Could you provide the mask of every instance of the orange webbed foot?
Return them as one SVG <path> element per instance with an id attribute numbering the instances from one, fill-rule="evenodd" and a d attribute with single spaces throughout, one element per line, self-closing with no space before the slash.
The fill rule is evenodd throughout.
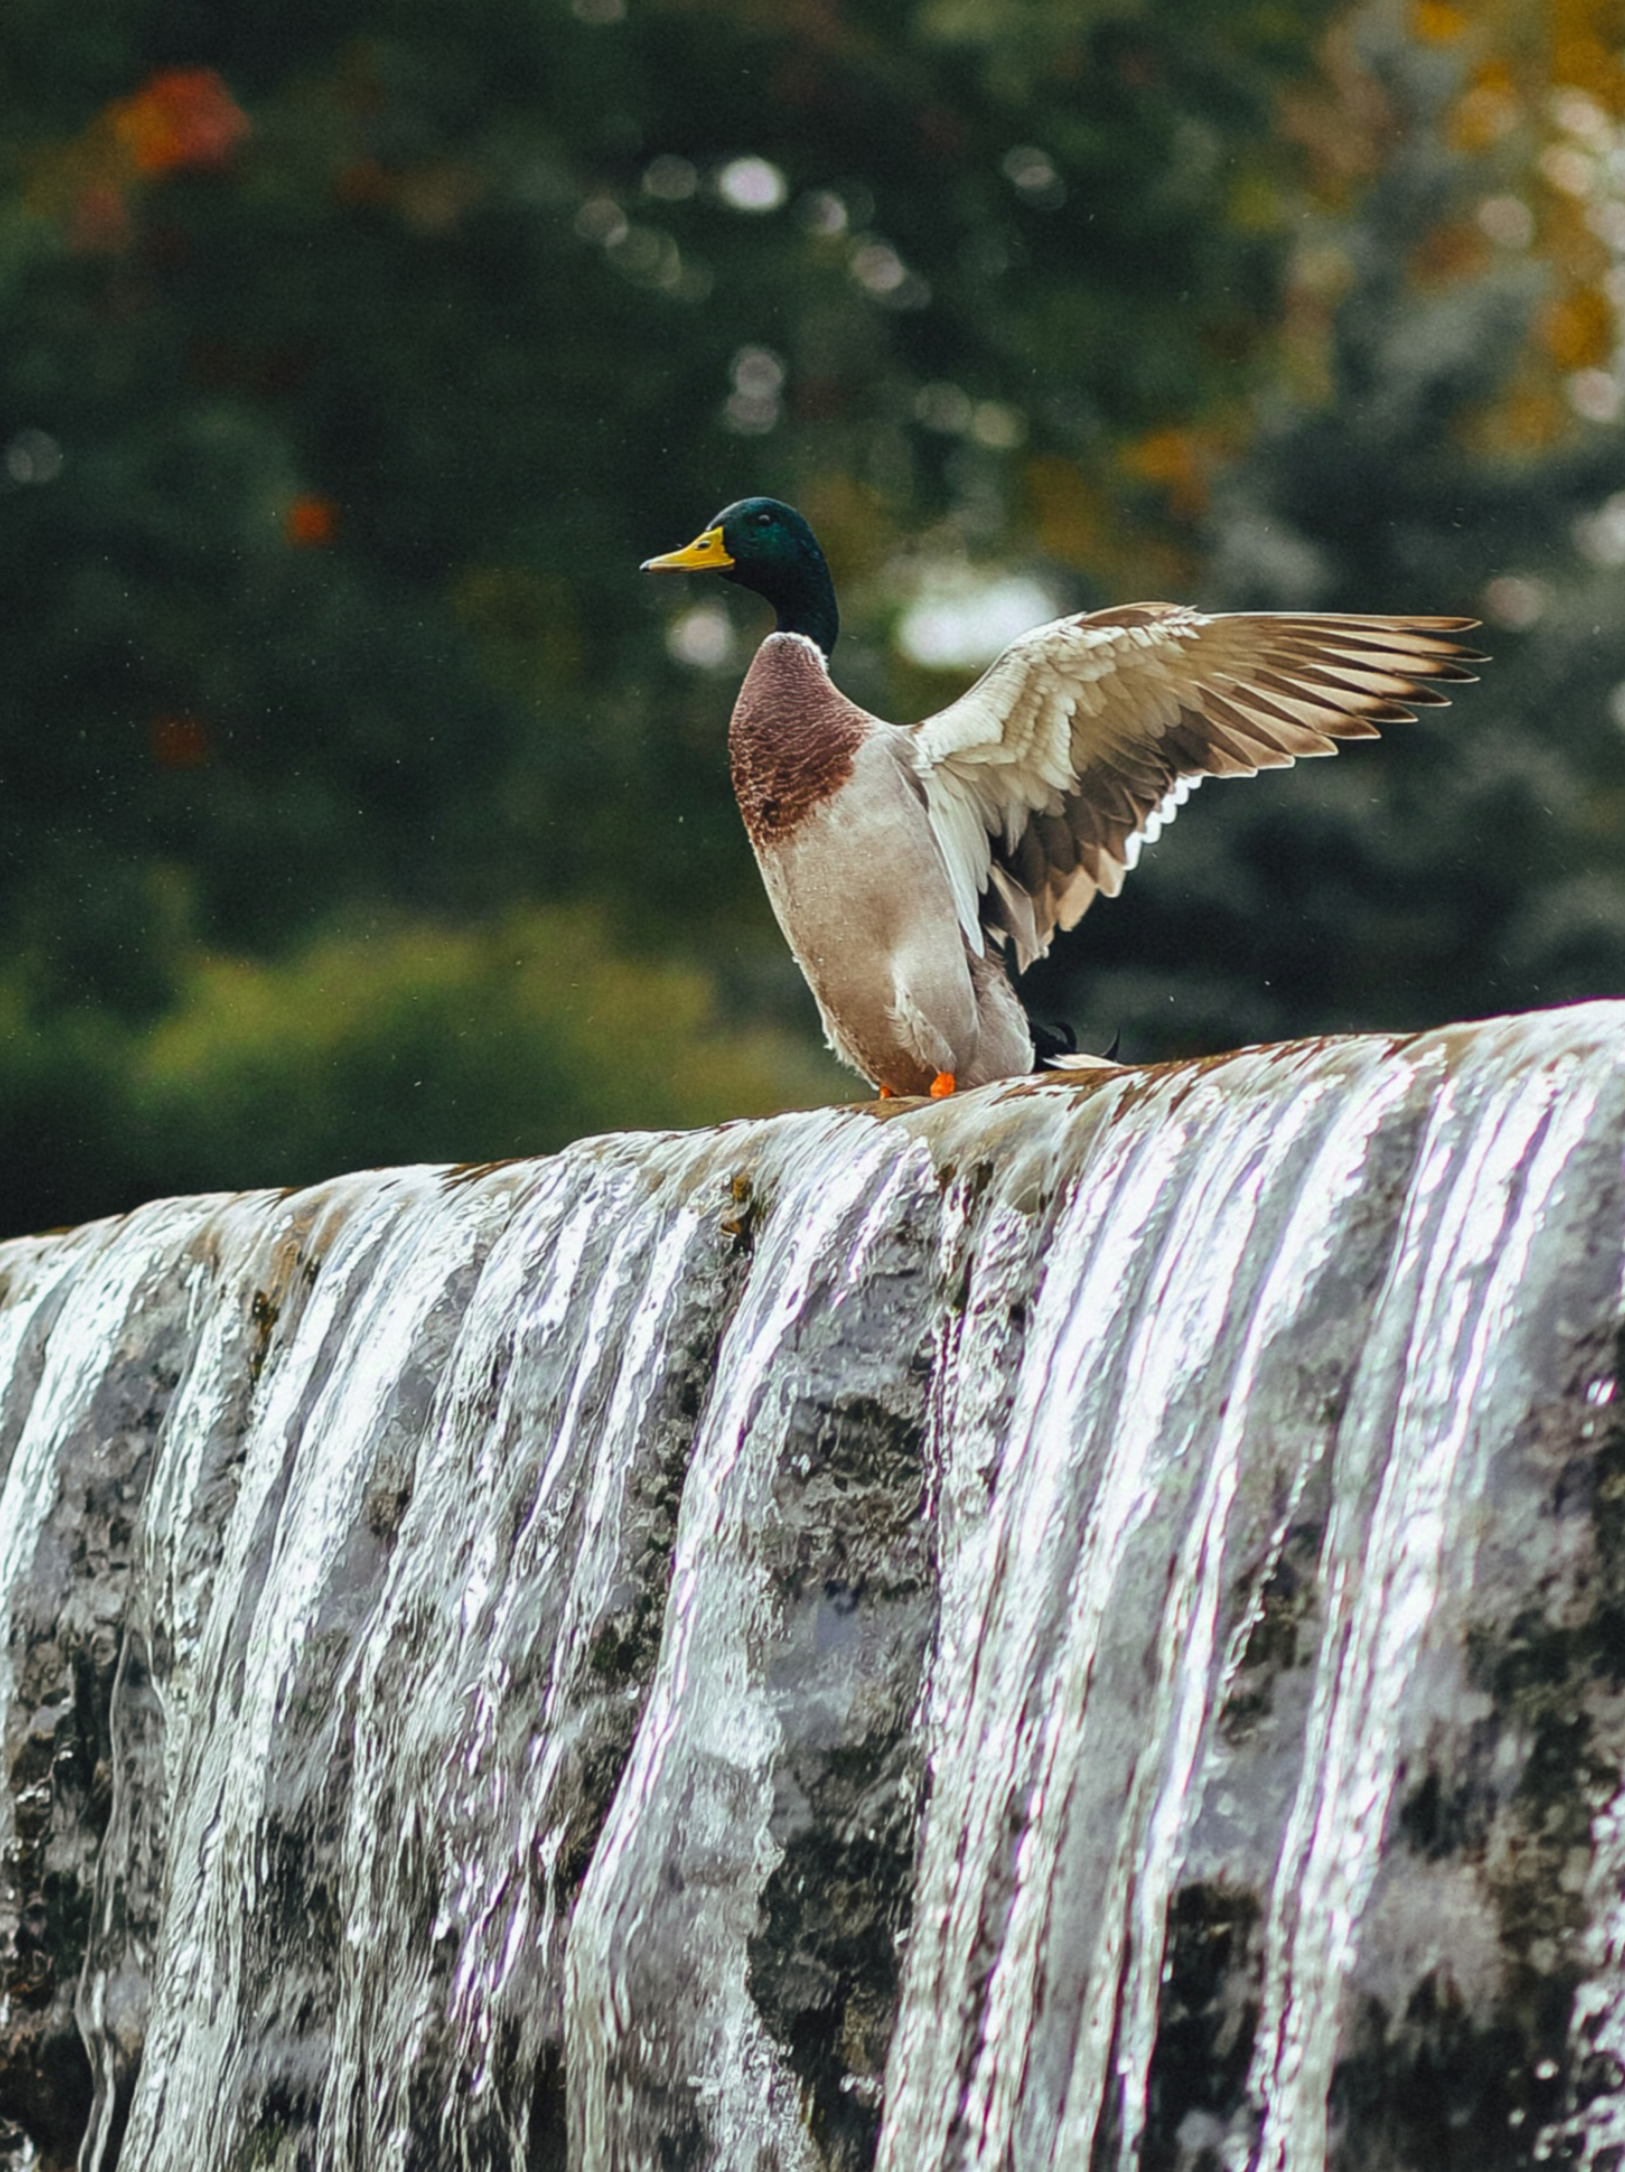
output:
<path id="1" fill-rule="evenodd" d="M 956 1078 L 952 1072 L 940 1072 L 934 1079 L 929 1090 L 932 1098 L 943 1098 L 953 1094 L 956 1089 Z"/>
<path id="2" fill-rule="evenodd" d="M 895 1097 L 894 1088 L 881 1082 L 877 1090 L 877 1098 L 881 1101 Z"/>

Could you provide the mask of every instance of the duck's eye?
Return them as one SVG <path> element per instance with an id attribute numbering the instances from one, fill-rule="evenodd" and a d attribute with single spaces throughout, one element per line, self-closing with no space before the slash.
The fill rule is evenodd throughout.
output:
<path id="1" fill-rule="evenodd" d="M 760 527 L 768 527 L 772 525 L 773 516 L 767 512 L 761 512 L 756 517 L 756 524 Z"/>

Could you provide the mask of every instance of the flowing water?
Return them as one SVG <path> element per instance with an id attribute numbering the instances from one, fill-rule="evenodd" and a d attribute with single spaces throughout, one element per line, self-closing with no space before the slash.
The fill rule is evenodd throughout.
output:
<path id="1" fill-rule="evenodd" d="M 80 2160 L 86 2172 L 572 2167 L 572 2172 L 1270 2171 L 1625 2162 L 1625 1440 L 1614 1403 L 1625 1302 L 1625 1007 L 1599 1005 L 1422 1037 L 1305 1044 L 1080 1085 L 1017 1083 L 937 1106 L 826 1111 L 696 1135 L 591 1141 L 543 1163 L 360 1176 L 304 1193 L 161 1203 L 121 1222 L 0 1248 L 0 1674 L 10 1786 L 0 1799 L 8 1953 L 0 2080 L 15 2165 Z"/>

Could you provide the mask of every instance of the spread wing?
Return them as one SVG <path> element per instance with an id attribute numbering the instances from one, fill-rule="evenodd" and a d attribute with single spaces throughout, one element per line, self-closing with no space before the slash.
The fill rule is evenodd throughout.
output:
<path id="1" fill-rule="evenodd" d="M 1182 606 L 1144 604 L 1054 621 L 1017 639 L 962 698 L 915 727 L 911 739 L 967 938 L 981 951 L 984 930 L 1013 941 L 1019 970 L 1046 951 L 1055 930 L 1073 926 L 1099 893 L 1116 896 L 1140 852 L 1205 776 L 1242 776 L 1335 751 L 1338 739 L 1377 736 L 1377 723 L 1413 721 L 1412 706 L 1445 703 L 1439 682 L 1468 682 L 1479 656 L 1450 638 L 1478 622 L 1459 618 L 1273 614 L 1205 614 Z"/>

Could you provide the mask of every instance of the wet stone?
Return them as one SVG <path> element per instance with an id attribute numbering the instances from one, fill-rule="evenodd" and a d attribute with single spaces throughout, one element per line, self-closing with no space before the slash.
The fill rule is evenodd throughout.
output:
<path id="1" fill-rule="evenodd" d="M 111 2171 L 911 2172 L 1480 2172 L 1625 2161 L 1625 1011 L 1600 1004 L 1413 1039 L 1313 1043 L 1076 1085 L 1019 1082 L 922 1108 L 823 1111 L 686 1138 L 608 1138 L 538 1163 L 362 1175 L 295 1196 L 164 1202 L 121 1221 L 0 1249 L 0 2165 Z"/>

